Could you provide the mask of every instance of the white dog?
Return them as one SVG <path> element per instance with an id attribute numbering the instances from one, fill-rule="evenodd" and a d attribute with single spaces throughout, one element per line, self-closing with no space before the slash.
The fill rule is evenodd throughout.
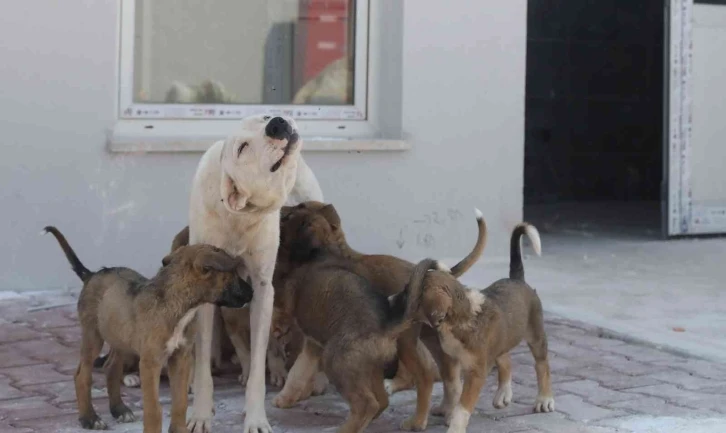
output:
<path id="1" fill-rule="evenodd" d="M 202 157 L 193 181 L 190 205 L 190 244 L 207 243 L 222 248 L 231 254 L 243 256 L 254 291 L 254 297 L 250 307 L 251 323 L 251 363 L 246 392 L 246 415 L 243 433 L 268 433 L 272 431 L 265 413 L 265 361 L 274 296 L 272 281 L 279 241 L 279 210 L 288 200 L 293 189 L 298 196 L 323 196 L 312 172 L 300 159 L 301 142 L 295 122 L 289 118 L 262 116 L 252 116 L 243 120 L 239 131 L 225 140 L 215 143 Z M 193 388 L 194 402 L 188 426 L 191 433 L 206 433 L 211 431 L 211 419 L 213 411 L 213 387 L 210 366 L 211 349 L 214 318 L 214 305 L 200 307 L 198 314 L 198 336 L 195 346 L 195 362 Z"/>

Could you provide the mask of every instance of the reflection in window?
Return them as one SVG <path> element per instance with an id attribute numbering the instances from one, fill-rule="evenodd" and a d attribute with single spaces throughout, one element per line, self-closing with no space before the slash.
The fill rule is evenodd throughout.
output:
<path id="1" fill-rule="evenodd" d="M 335 105 L 353 105 L 353 57 L 355 17 L 355 0 L 135 0 L 133 103 L 142 103 L 273 105 L 282 104 Z"/>

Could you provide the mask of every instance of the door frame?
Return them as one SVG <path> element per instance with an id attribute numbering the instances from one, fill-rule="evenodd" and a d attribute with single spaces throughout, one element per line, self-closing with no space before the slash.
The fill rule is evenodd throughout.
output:
<path id="1" fill-rule="evenodd" d="M 692 212 L 690 169 L 691 126 L 692 46 L 692 20 L 693 0 L 664 0 L 664 92 L 663 115 L 663 169 L 661 198 L 662 230 L 664 239 L 688 235 Z"/>

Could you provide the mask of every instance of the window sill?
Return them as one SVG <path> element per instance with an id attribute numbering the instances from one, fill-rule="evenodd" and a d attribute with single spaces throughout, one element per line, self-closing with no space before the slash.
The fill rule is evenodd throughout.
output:
<path id="1" fill-rule="evenodd" d="M 107 142 L 107 150 L 112 153 L 203 153 L 215 142 L 220 139 L 216 137 L 158 137 L 128 136 L 124 137 L 110 136 Z M 328 152 L 342 151 L 347 152 L 355 151 L 359 152 L 366 151 L 405 151 L 411 148 L 410 144 L 404 140 L 396 139 L 335 138 L 317 137 L 304 139 L 303 151 Z"/>

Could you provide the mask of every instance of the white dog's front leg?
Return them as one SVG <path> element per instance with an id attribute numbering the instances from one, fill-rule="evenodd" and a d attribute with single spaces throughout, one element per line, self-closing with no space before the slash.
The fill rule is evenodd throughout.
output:
<path id="1" fill-rule="evenodd" d="M 194 395 L 192 413 L 187 423 L 187 427 L 190 433 L 211 433 L 211 421 L 213 413 L 213 383 L 211 373 L 211 351 L 215 306 L 211 304 L 203 304 L 197 311 L 197 339 L 195 345 L 195 360 L 193 390 Z"/>
<path id="2" fill-rule="evenodd" d="M 252 279 L 254 294 L 250 307 L 251 361 L 246 391 L 246 414 L 243 433 L 271 433 L 272 429 L 267 419 L 265 408 L 265 363 L 272 315 L 274 292 L 271 282 L 272 276 L 270 271 L 270 275 L 254 275 Z"/>

